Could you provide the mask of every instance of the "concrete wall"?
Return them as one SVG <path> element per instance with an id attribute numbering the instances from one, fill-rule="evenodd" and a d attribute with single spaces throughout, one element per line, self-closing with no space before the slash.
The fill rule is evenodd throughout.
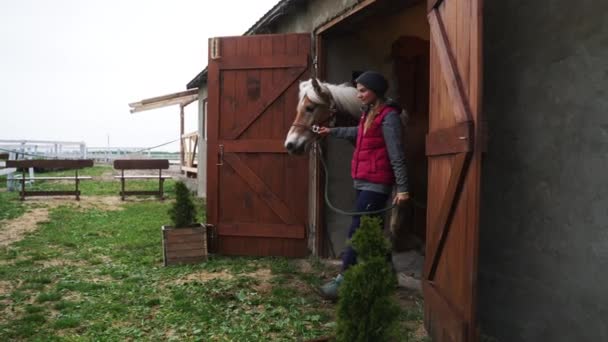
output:
<path id="1" fill-rule="evenodd" d="M 513 0 L 509 1 L 485 1 L 484 112 L 489 122 L 490 142 L 483 166 L 479 282 L 479 309 L 482 331 L 503 341 L 608 341 L 608 138 L 608 2 L 604 0 L 564 0 L 542 1 Z"/>
<path id="2" fill-rule="evenodd" d="M 295 15 L 293 13 L 283 19 L 276 25 L 274 33 L 294 33 L 311 32 L 318 27 L 332 18 L 345 11 L 345 9 L 349 8 L 357 4 L 358 0 L 336 0 L 332 1 L 324 0 L 312 0 L 301 6 Z"/>

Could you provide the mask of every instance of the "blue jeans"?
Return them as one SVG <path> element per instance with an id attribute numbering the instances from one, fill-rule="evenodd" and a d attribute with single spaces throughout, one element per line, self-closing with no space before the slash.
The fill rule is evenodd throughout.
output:
<path id="1" fill-rule="evenodd" d="M 356 209 L 354 209 L 358 212 L 372 211 L 384 208 L 389 197 L 389 194 L 385 194 L 376 192 L 361 190 L 357 190 Z M 342 272 L 346 271 L 352 265 L 356 264 L 357 260 L 356 253 L 352 247 L 353 246 L 348 245 L 345 250 L 342 256 Z M 351 225 L 349 231 L 348 237 L 350 240 L 360 225 L 360 216 L 353 216 Z M 373 215 L 373 216 L 383 218 L 382 214 Z"/>

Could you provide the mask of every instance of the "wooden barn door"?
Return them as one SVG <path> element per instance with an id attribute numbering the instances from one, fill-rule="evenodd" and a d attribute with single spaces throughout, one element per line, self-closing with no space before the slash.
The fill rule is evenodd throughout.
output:
<path id="1" fill-rule="evenodd" d="M 307 157 L 288 156 L 283 145 L 286 134 L 294 118 L 297 102 L 299 80 L 308 78 L 311 40 L 309 34 L 289 34 L 212 38 L 209 45 L 208 80 L 208 160 L 207 175 L 208 195 L 207 199 L 208 222 L 215 225 L 218 231 L 218 253 L 227 255 L 272 256 L 298 257 L 307 255 L 306 232 L 309 169 Z"/>
<path id="2" fill-rule="evenodd" d="M 434 341 L 476 341 L 478 337 L 476 314 L 476 303 L 481 147 L 480 117 L 482 68 L 481 64 L 482 0 L 429 0 L 428 18 L 431 32 L 430 57 L 430 75 L 429 132 L 426 143 L 426 152 L 428 159 L 428 189 L 426 253 L 423 285 L 425 300 L 425 327 Z"/>

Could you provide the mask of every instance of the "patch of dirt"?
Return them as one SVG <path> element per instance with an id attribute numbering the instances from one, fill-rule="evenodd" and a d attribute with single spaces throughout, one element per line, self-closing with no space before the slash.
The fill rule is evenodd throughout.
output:
<path id="1" fill-rule="evenodd" d="M 236 275 L 231 274 L 225 270 L 218 272 L 210 272 L 202 271 L 190 274 L 183 277 L 172 282 L 174 284 L 183 284 L 194 281 L 205 282 L 215 279 L 228 280 L 234 279 Z M 240 274 L 238 275 L 252 278 L 256 280 L 258 283 L 251 288 L 260 293 L 269 293 L 272 289 L 271 281 L 274 277 L 270 269 L 260 269 L 253 272 Z"/>
<path id="2" fill-rule="evenodd" d="M 88 264 L 82 261 L 67 260 L 59 259 L 51 259 L 49 260 L 42 260 L 37 263 L 41 264 L 44 268 L 60 266 L 76 266 L 80 267 L 85 266 Z"/>
<path id="3" fill-rule="evenodd" d="M 70 292 L 62 297 L 62 300 L 74 302 L 78 302 L 76 303 L 82 302 L 83 298 L 82 294 L 80 292 L 76 292 L 70 291 Z"/>
<path id="4" fill-rule="evenodd" d="M 244 274 L 245 276 L 253 278 L 257 280 L 257 284 L 252 287 L 257 292 L 261 294 L 268 293 L 272 290 L 272 284 L 269 282 L 272 280 L 273 276 L 270 269 L 260 269 L 256 271 Z"/>
<path id="5" fill-rule="evenodd" d="M 414 337 L 419 341 L 423 341 L 428 335 L 425 328 L 423 323 L 421 321 L 414 333 Z"/>
<path id="6" fill-rule="evenodd" d="M 298 259 L 300 260 L 296 260 L 295 263 L 298 268 L 299 272 L 304 273 L 313 273 L 314 271 L 312 266 L 308 260 L 306 259 Z"/>
<path id="7" fill-rule="evenodd" d="M 1 260 L 0 261 L 0 266 L 3 265 L 12 265 L 16 262 L 18 258 L 17 259 Z"/>
<path id="8" fill-rule="evenodd" d="M 107 182 L 111 182 L 115 181 L 114 179 L 114 175 L 119 175 L 118 173 L 114 173 L 114 171 L 109 170 L 111 171 L 106 171 L 102 173 L 99 177 L 101 181 Z"/>
<path id="9" fill-rule="evenodd" d="M 185 277 L 175 280 L 173 284 L 178 284 L 178 285 L 194 281 L 206 282 L 214 279 L 229 280 L 234 278 L 234 276 L 226 271 L 216 272 L 210 272 L 202 271 L 186 275 Z"/>
<path id="10" fill-rule="evenodd" d="M 98 276 L 89 278 L 92 283 L 98 283 L 113 282 L 114 280 L 111 276 L 107 275 L 101 275 L 103 276 Z"/>
<path id="11" fill-rule="evenodd" d="M 0 281 L 0 295 L 4 295 L 8 294 L 12 291 L 12 287 L 9 282 L 5 281 Z"/>
<path id="12" fill-rule="evenodd" d="M 266 282 L 270 281 L 273 277 L 272 273 L 270 269 L 260 269 L 253 272 L 243 274 L 248 277 L 251 277 L 260 281 L 262 281 Z"/>
<path id="13" fill-rule="evenodd" d="M 6 221 L 3 224 L 2 230 L 0 230 L 0 247 L 7 246 L 14 242 L 21 240 L 26 234 L 36 230 L 37 224 L 48 220 L 49 216 L 49 211 L 45 208 L 36 208 L 15 219 Z"/>
<path id="14" fill-rule="evenodd" d="M 108 256 L 99 254 L 94 257 L 94 258 L 99 260 L 102 263 L 107 265 L 112 263 L 112 259 Z"/>
<path id="15" fill-rule="evenodd" d="M 58 197 L 28 198 L 26 202 L 31 209 L 19 217 L 14 219 L 0 222 L 1 226 L 0 233 L 0 247 L 7 246 L 22 239 L 28 233 L 36 230 L 38 224 L 47 221 L 49 217 L 49 210 L 63 205 L 67 205 L 83 209 L 89 209 L 94 208 L 107 211 L 122 210 L 122 203 L 118 196 L 81 196 L 81 201 L 76 201 L 71 197 Z"/>
<path id="16" fill-rule="evenodd" d="M 80 203 L 76 202 L 78 207 L 85 209 L 92 209 L 90 208 L 98 209 L 106 211 L 112 211 L 123 210 L 122 204 L 123 204 L 119 196 L 81 196 L 81 200 L 78 202 Z"/>

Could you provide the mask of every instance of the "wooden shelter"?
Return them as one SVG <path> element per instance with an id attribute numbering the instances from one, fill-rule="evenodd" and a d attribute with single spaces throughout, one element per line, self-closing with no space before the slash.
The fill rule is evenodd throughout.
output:
<path id="1" fill-rule="evenodd" d="M 134 113 L 171 106 L 175 105 L 179 105 L 180 111 L 180 163 L 181 171 L 196 178 L 198 171 L 197 164 L 197 151 L 199 140 L 199 135 L 197 131 L 185 133 L 184 114 L 184 108 L 199 99 L 199 94 L 198 89 L 190 89 L 188 90 L 169 94 L 146 99 L 137 102 L 129 103 L 130 112 Z"/>

